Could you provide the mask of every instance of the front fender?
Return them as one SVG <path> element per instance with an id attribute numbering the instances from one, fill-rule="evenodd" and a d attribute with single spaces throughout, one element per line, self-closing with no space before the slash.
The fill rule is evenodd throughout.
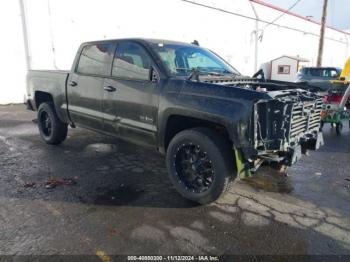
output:
<path id="1" fill-rule="evenodd" d="M 160 108 L 163 108 L 162 112 L 159 117 L 159 145 L 164 146 L 165 133 L 167 129 L 167 125 L 168 121 L 171 116 L 180 116 L 198 119 L 221 125 L 225 127 L 228 134 L 235 147 L 240 147 L 249 143 L 248 138 L 248 130 L 253 108 L 253 102 L 248 102 L 244 100 L 234 100 L 226 98 L 214 97 L 198 94 L 179 93 L 175 101 L 166 101 L 160 104 Z"/>

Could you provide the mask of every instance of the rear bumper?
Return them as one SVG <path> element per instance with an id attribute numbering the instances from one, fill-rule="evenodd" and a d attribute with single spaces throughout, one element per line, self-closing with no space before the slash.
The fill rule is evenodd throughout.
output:
<path id="1" fill-rule="evenodd" d="M 32 101 L 29 99 L 27 99 L 24 103 L 26 106 L 27 110 L 34 111 L 35 111 L 35 109 L 33 105 L 33 101 Z"/>

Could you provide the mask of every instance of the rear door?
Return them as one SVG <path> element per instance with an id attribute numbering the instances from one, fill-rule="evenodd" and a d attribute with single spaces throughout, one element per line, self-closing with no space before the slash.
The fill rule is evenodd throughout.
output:
<path id="1" fill-rule="evenodd" d="M 117 45 L 112 65 L 111 77 L 105 79 L 104 84 L 103 106 L 104 112 L 104 129 L 127 139 L 144 144 L 154 145 L 156 140 L 158 103 L 158 82 L 150 80 L 150 73 L 151 67 L 156 69 L 156 66 L 147 50 L 141 44 L 131 41 L 119 41 Z"/>
<path id="2" fill-rule="evenodd" d="M 67 84 L 68 104 L 70 115 L 74 123 L 94 129 L 101 130 L 103 129 L 103 112 L 102 108 L 103 90 L 103 85 L 104 77 L 109 76 L 111 62 L 113 57 L 113 45 L 110 43 L 99 43 L 95 44 L 88 44 L 82 48 L 76 67 L 70 75 Z"/>

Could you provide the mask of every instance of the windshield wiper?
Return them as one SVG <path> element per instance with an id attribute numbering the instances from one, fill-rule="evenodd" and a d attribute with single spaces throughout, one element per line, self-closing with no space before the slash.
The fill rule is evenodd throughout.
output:
<path id="1" fill-rule="evenodd" d="M 235 76 L 239 76 L 239 74 L 235 73 L 225 69 L 225 70 L 220 73 L 226 74 L 230 74 Z"/>
<path id="2" fill-rule="evenodd" d="M 175 70 L 184 71 L 192 71 L 196 68 L 175 68 Z"/>
<path id="3" fill-rule="evenodd" d="M 193 69 L 191 73 L 188 77 L 188 78 L 186 79 L 191 80 L 194 78 L 197 80 L 195 81 L 199 81 L 199 76 L 202 75 L 206 75 L 219 76 L 223 76 L 224 74 L 218 72 L 208 71 L 202 71 L 198 69 Z"/>
<path id="4" fill-rule="evenodd" d="M 207 71 L 201 70 L 197 68 L 176 68 L 174 69 L 181 71 L 179 70 L 186 71 L 191 71 L 191 72 L 187 79 L 190 80 L 192 80 L 194 78 L 197 80 L 195 81 L 199 81 L 199 76 L 202 75 L 208 75 L 219 76 L 223 76 L 224 74 L 220 72 L 211 71 Z"/>

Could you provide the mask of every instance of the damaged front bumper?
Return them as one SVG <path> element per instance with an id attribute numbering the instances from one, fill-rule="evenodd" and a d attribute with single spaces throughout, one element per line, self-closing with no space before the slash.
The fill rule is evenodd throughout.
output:
<path id="1" fill-rule="evenodd" d="M 299 143 L 287 147 L 286 150 L 280 150 L 268 152 L 263 150 L 263 151 L 258 152 L 258 158 L 270 162 L 277 162 L 285 165 L 290 166 L 296 163 L 301 158 L 303 154 L 307 154 L 308 150 L 316 150 L 320 148 L 320 146 L 324 145 L 323 132 L 319 132 L 311 135 L 307 137 L 300 139 Z"/>
<path id="2" fill-rule="evenodd" d="M 273 163 L 277 163 L 281 165 L 291 166 L 301 158 L 302 154 L 306 154 L 308 150 L 316 150 L 324 144 L 322 132 L 320 132 L 321 112 L 323 103 L 321 98 L 314 94 L 296 93 L 296 94 L 282 97 L 267 101 L 259 101 L 254 106 L 253 115 L 250 121 L 249 136 L 249 147 L 243 147 L 239 149 L 235 149 L 237 169 L 240 165 L 239 175 L 248 176 L 250 172 L 255 172 L 263 162 Z"/>
<path id="3" fill-rule="evenodd" d="M 310 139 L 305 140 L 298 145 L 295 146 L 290 148 L 286 158 L 284 159 L 283 163 L 284 163 L 289 166 L 290 166 L 297 162 L 302 156 L 302 154 L 307 154 L 305 153 L 309 150 L 316 150 L 320 148 L 320 146 L 324 145 L 323 133 L 319 132 L 316 137 L 308 138 Z"/>

